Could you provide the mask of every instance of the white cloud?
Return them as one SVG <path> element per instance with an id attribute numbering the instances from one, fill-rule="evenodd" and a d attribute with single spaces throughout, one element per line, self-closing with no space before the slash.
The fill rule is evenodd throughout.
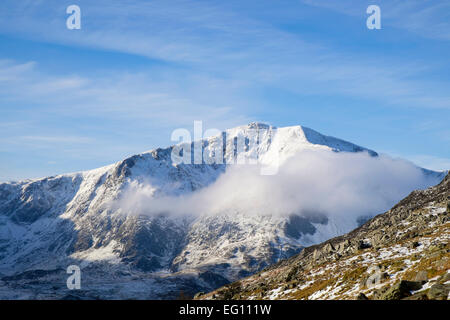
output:
<path id="1" fill-rule="evenodd" d="M 207 80 L 222 79 L 223 88 L 231 88 L 234 84 L 229 82 L 239 82 L 242 88 L 253 88 L 268 85 L 282 88 L 302 94 L 335 94 L 376 100 L 394 105 L 450 109 L 450 101 L 445 82 L 424 79 L 420 74 L 422 67 L 418 70 L 417 65 L 423 65 L 422 61 L 405 62 L 403 58 L 386 57 L 382 59 L 369 53 L 355 53 L 329 44 L 315 43 L 303 39 L 301 34 L 295 34 L 275 27 L 264 21 L 241 14 L 220 3 L 177 1 L 168 6 L 166 1 L 138 2 L 127 3 L 111 1 L 105 2 L 101 1 L 80 3 L 87 20 L 81 32 L 74 32 L 64 29 L 63 4 L 47 5 L 44 10 L 42 5 L 29 0 L 26 6 L 10 5 L 6 11 L 11 11 L 10 7 L 20 7 L 21 15 L 17 18 L 13 12 L 0 18 L 0 28 L 6 32 L 24 34 L 29 37 L 69 45 L 112 50 L 130 53 L 164 61 L 180 63 L 191 67 L 199 74 L 215 74 Z M 321 5 L 353 14 L 355 2 L 319 1 Z M 184 83 L 196 81 L 199 87 L 208 83 L 201 78 L 189 77 Z M 404 6 L 398 2 L 388 8 L 401 13 Z M 438 7 L 431 5 L 432 11 L 425 22 L 432 21 Z M 364 19 L 365 10 L 357 13 Z M 441 17 L 434 24 L 445 22 Z M 414 81 L 412 75 L 419 76 Z M 414 23 L 418 23 L 415 15 Z M 387 8 L 382 11 L 390 12 Z"/>
<path id="2" fill-rule="evenodd" d="M 10 61 L 0 60 L 0 79 L 10 79 L 5 81 L 0 89 L 0 96 L 4 103 L 17 103 L 56 115 L 65 116 L 78 116 L 82 114 L 89 116 L 98 116 L 104 119 L 113 119 L 129 122 L 134 120 L 141 121 L 149 121 L 148 125 L 174 126 L 187 126 L 197 119 L 201 119 L 211 125 L 222 128 L 248 122 L 248 118 L 244 114 L 246 103 L 246 99 L 238 99 L 234 93 L 237 85 L 232 81 L 228 82 L 222 79 L 209 77 L 205 75 L 191 75 L 185 72 L 157 71 L 151 74 L 143 73 L 133 74 L 122 72 L 91 78 L 78 75 L 53 76 L 41 71 L 36 63 L 29 63 L 21 64 Z"/>
<path id="3" fill-rule="evenodd" d="M 88 137 L 72 136 L 22 136 L 17 138 L 20 140 L 23 140 L 31 142 L 44 142 L 53 144 L 56 143 L 88 143 L 92 141 L 92 139 Z"/>
<path id="4" fill-rule="evenodd" d="M 154 198 L 154 188 L 149 184 L 133 182 L 114 207 L 120 207 L 125 212 L 137 214 L 158 214 L 162 213 L 183 214 L 232 214 L 236 212 L 259 215 L 281 215 L 300 214 L 304 212 L 313 212 L 324 213 L 330 217 L 337 216 L 353 219 L 355 223 L 358 217 L 381 213 L 388 209 L 414 189 L 425 188 L 438 182 L 436 178 L 425 177 L 421 170 L 408 161 L 390 158 L 386 156 L 371 157 L 366 153 L 339 153 L 318 150 L 300 152 L 280 167 L 278 174 L 264 177 L 256 166 L 236 166 L 230 168 L 211 185 L 188 195 Z"/>

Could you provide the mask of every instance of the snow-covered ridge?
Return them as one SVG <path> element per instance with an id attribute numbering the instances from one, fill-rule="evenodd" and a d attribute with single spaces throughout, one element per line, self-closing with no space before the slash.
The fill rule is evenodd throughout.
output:
<path id="1" fill-rule="evenodd" d="M 377 153 L 373 151 L 354 144 L 347 141 L 324 135 L 307 127 L 299 126 L 295 126 L 278 128 L 264 123 L 253 122 L 247 125 L 226 130 L 218 135 L 201 140 L 202 152 L 211 155 L 223 148 L 224 152 L 223 159 L 220 163 L 232 163 L 238 152 L 247 159 L 257 158 L 264 163 L 269 164 L 275 158 L 282 161 L 287 159 L 298 151 L 322 149 L 340 152 L 361 152 L 365 151 L 373 156 L 377 156 Z M 242 140 L 243 146 L 239 147 L 237 142 Z M 163 151 L 172 150 L 173 147 L 169 147 Z M 148 152 L 151 153 L 156 151 L 154 149 Z M 195 152 L 189 148 L 192 153 Z"/>
<path id="2" fill-rule="evenodd" d="M 233 151 L 237 148 L 233 144 L 236 137 L 243 136 L 253 141 L 254 149 L 244 150 L 245 154 L 249 156 L 256 153 L 261 156 L 268 152 L 273 139 L 276 137 L 279 144 L 279 149 L 271 150 L 272 153 L 277 152 L 281 154 L 286 158 L 298 151 L 306 149 L 314 149 L 318 148 L 344 152 L 361 152 L 366 151 L 374 157 L 378 154 L 374 151 L 360 146 L 347 141 L 330 136 L 324 135 L 312 129 L 300 125 L 280 128 L 263 123 L 257 122 L 252 122 L 247 125 L 241 126 L 226 130 L 220 135 L 210 137 L 201 140 L 203 145 L 203 153 L 211 151 L 218 147 L 219 140 L 225 143 L 225 150 L 224 158 L 230 159 L 234 156 Z M 21 181 L 12 181 L 7 183 L 13 185 L 21 185 L 53 178 L 101 175 L 123 164 L 124 162 L 131 161 L 137 157 L 143 157 L 150 154 L 154 159 L 164 154 L 164 160 L 170 159 L 166 156 L 170 154 L 174 146 L 170 146 L 165 148 L 156 148 L 130 157 L 126 159 L 113 164 L 94 169 L 77 172 L 56 175 L 51 177 L 28 179 Z M 255 141 L 262 136 L 264 139 L 261 141 Z M 223 163 L 227 163 L 226 159 Z"/>

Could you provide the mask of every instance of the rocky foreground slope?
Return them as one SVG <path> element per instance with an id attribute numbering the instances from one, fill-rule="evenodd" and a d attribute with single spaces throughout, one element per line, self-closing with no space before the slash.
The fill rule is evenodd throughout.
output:
<path id="1" fill-rule="evenodd" d="M 438 185 L 422 191 L 414 191 L 390 210 L 375 217 L 360 227 L 349 233 L 329 240 L 318 245 L 307 247 L 299 254 L 276 264 L 254 275 L 228 285 L 210 293 L 196 295 L 200 299 L 449 299 L 450 279 L 450 174 Z"/>

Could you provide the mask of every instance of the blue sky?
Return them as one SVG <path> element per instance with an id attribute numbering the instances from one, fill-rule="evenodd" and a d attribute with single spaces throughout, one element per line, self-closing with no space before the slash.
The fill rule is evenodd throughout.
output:
<path id="1" fill-rule="evenodd" d="M 277 126 L 301 125 L 398 157 L 403 157 L 430 169 L 450 169 L 450 2 L 428 0 L 349 1 L 321 0 L 198 1 L 36 0 L 3 0 L 0 4 L 0 181 L 38 177 L 95 168 L 156 147 L 170 145 L 170 133 L 180 127 L 192 129 L 194 120 L 202 120 L 205 128 L 223 129 L 255 121 L 267 122 Z M 366 8 L 371 3 L 381 7 L 381 30 L 366 29 Z M 82 30 L 68 30 L 66 8 L 72 4 L 81 6 Z"/>

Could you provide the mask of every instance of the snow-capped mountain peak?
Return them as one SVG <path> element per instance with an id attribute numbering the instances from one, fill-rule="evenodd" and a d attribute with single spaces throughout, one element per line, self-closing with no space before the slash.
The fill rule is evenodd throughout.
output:
<path id="1" fill-rule="evenodd" d="M 203 155 L 201 163 L 173 163 L 173 153 L 176 146 L 153 149 L 99 169 L 27 181 L 0 184 L 0 274 L 5 285 L 17 286 L 17 297 L 35 297 L 37 290 L 27 287 L 26 280 L 32 273 L 34 281 L 48 283 L 39 277 L 55 277 L 65 284 L 66 275 L 64 269 L 72 263 L 82 267 L 90 294 L 104 297 L 149 298 L 176 297 L 180 290 L 187 292 L 212 289 L 238 277 L 252 273 L 268 265 L 297 252 L 306 244 L 325 240 L 347 230 L 342 230 L 324 216 L 299 215 L 289 216 L 256 216 L 230 210 L 220 215 L 187 215 L 147 214 L 148 206 L 127 208 L 116 205 L 121 199 L 130 198 L 130 190 L 137 188 L 150 199 L 174 199 L 200 191 L 217 182 L 240 155 L 247 159 L 257 159 L 261 164 L 280 165 L 302 151 L 367 152 L 372 156 L 377 156 L 376 152 L 337 138 L 323 135 L 309 128 L 298 126 L 278 128 L 257 121 L 199 141 Z M 48 296 L 59 297 L 67 293 L 63 285 L 57 289 L 48 291 Z M 222 162 L 207 162 L 208 157 L 215 157 L 218 153 Z M 0 297 L 10 297 L 12 290 L 0 291 Z M 141 295 L 144 290 L 148 296 Z M 183 143 L 190 146 L 194 143 Z"/>

